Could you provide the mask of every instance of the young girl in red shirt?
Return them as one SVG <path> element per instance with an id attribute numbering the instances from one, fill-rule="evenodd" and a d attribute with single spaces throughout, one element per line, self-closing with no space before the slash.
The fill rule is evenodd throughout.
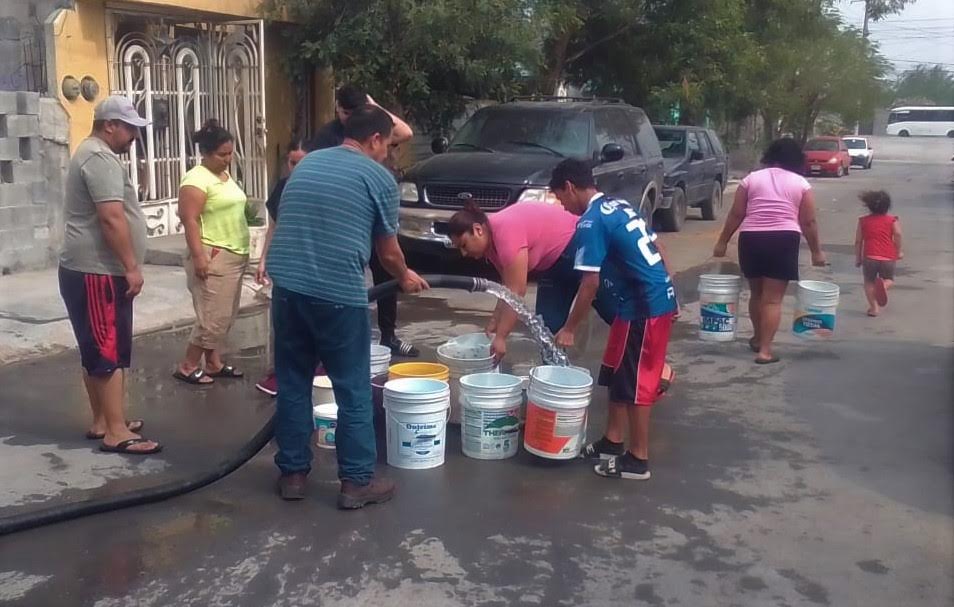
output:
<path id="1" fill-rule="evenodd" d="M 902 235 L 898 216 L 887 214 L 891 204 L 890 196 L 884 191 L 869 191 L 861 194 L 860 198 L 870 213 L 859 219 L 855 242 L 856 256 L 856 266 L 863 268 L 865 294 L 869 304 L 868 316 L 877 317 L 881 308 L 887 305 L 888 298 L 887 294 L 893 283 L 896 261 L 904 258 L 901 248 Z"/>

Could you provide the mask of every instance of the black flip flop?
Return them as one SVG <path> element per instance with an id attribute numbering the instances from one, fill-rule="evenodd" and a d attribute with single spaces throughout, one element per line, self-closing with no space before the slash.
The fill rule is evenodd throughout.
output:
<path id="1" fill-rule="evenodd" d="M 210 377 L 215 378 L 234 378 L 236 379 L 244 377 L 244 373 L 240 371 L 231 365 L 225 364 L 221 369 L 215 372 L 209 372 L 205 373 Z"/>
<path id="2" fill-rule="evenodd" d="M 147 450 L 130 450 L 129 447 L 138 444 L 153 442 L 146 438 L 141 437 L 125 440 L 114 446 L 110 446 L 103 444 L 100 445 L 100 451 L 110 453 L 116 453 L 134 455 L 147 455 L 157 453 L 162 450 L 162 445 L 157 443 L 153 449 Z"/>
<path id="3" fill-rule="evenodd" d="M 188 384 L 204 386 L 211 385 L 215 382 L 214 381 L 206 382 L 200 380 L 207 374 L 201 369 L 197 368 L 187 375 L 183 373 L 178 369 L 173 373 L 173 377 Z"/>
<path id="4" fill-rule="evenodd" d="M 748 346 L 750 350 L 757 353 L 760 349 L 759 345 L 756 342 L 754 337 L 753 337 L 748 340 Z"/>
<path id="5" fill-rule="evenodd" d="M 144 426 L 144 420 L 127 420 L 126 427 L 130 432 L 137 433 L 141 432 Z M 89 431 L 85 434 L 85 438 L 89 440 L 101 440 L 105 437 L 105 433 L 94 433 Z"/>
<path id="6" fill-rule="evenodd" d="M 765 365 L 772 364 L 780 362 L 780 358 L 774 355 L 768 359 L 762 359 L 757 358 L 753 361 L 759 365 Z"/>

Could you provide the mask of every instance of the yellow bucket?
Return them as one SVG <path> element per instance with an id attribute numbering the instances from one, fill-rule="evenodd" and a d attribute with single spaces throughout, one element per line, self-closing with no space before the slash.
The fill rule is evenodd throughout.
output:
<path id="1" fill-rule="evenodd" d="M 445 365 L 436 363 L 412 362 L 410 363 L 401 363 L 390 366 L 389 371 L 389 380 L 408 378 L 419 378 L 432 379 L 447 382 L 449 379 L 449 368 Z"/>

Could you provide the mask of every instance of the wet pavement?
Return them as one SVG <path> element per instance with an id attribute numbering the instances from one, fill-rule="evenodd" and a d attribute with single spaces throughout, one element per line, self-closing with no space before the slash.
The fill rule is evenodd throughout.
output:
<path id="1" fill-rule="evenodd" d="M 951 570 L 954 547 L 951 372 L 954 337 L 954 195 L 949 166 L 878 162 L 871 172 L 854 171 L 846 180 L 815 180 L 822 232 L 832 269 L 804 271 L 804 278 L 832 278 L 843 288 L 836 340 L 822 344 L 799 342 L 785 329 L 792 322 L 789 300 L 778 347 L 783 363 L 756 368 L 746 347 L 747 323 L 734 344 L 710 344 L 696 340 L 695 276 L 710 267 L 711 224 L 695 225 L 672 241 L 687 262 L 677 282 L 684 307 L 670 351 L 678 383 L 655 411 L 651 451 L 653 479 L 645 483 L 600 479 L 583 462 L 549 463 L 524 453 L 505 461 L 478 461 L 461 456 L 458 431 L 451 430 L 446 465 L 431 471 L 381 470 L 399 482 L 399 496 L 387 505 L 347 513 L 333 509 L 337 487 L 332 453 L 317 450 L 308 501 L 285 504 L 275 497 L 271 446 L 230 477 L 188 496 L 0 538 L 0 604 L 39 606 L 254 606 L 343 605 L 495 606 L 514 605 L 825 605 L 846 606 L 949 605 L 954 599 Z M 250 315 L 240 323 L 235 360 L 249 373 L 249 380 L 202 389 L 179 384 L 169 377 L 184 338 L 175 332 L 137 340 L 137 369 L 128 380 L 133 415 L 147 418 L 147 432 L 168 447 L 160 457 L 134 459 L 96 454 L 82 438 L 85 403 L 72 356 L 67 355 L 1 368 L 0 516 L 94 494 L 118 492 L 203 471 L 248 439 L 271 413 L 273 402 L 250 387 L 267 362 L 265 317 Z M 907 238 L 907 253 L 890 306 L 879 319 L 868 319 L 851 248 L 859 188 L 886 187 L 895 197 Z M 431 351 L 449 337 L 480 329 L 494 303 L 486 297 L 443 291 L 401 301 L 406 336 Z M 574 360 L 595 369 L 605 329 L 595 325 L 588 351 Z M 597 437 L 605 419 L 605 395 L 599 391 L 593 401 L 590 434 Z"/>

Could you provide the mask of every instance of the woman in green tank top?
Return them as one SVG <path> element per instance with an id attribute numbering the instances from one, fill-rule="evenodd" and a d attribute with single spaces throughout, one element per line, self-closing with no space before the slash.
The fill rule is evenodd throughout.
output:
<path id="1" fill-rule="evenodd" d="M 186 264 L 187 283 L 193 298 L 196 319 L 183 360 L 178 365 L 173 376 L 188 383 L 205 385 L 213 383 L 215 378 L 239 378 L 244 374 L 221 359 L 221 348 L 238 312 L 242 279 L 248 263 L 249 251 L 249 229 L 246 214 L 247 196 L 228 172 L 233 156 L 233 136 L 211 119 L 193 136 L 202 155 L 202 162 L 186 173 L 180 184 L 179 201 L 179 214 L 185 233 L 188 249 Z"/>

